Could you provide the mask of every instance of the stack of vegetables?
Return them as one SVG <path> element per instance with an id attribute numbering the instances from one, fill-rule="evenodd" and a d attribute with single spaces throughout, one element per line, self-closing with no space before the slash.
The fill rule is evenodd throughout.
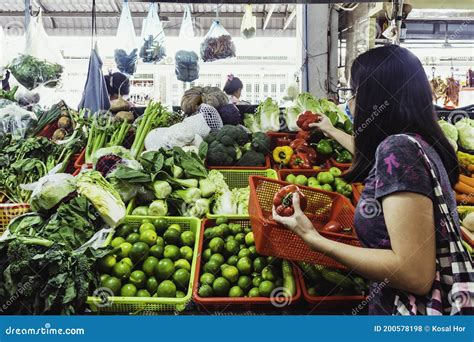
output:
<path id="1" fill-rule="evenodd" d="M 245 114 L 244 119 L 244 124 L 252 133 L 261 132 L 278 132 L 280 129 L 280 109 L 278 105 L 275 101 L 268 97 L 266 100 L 259 104 L 256 110 L 255 114 Z"/>
<path id="2" fill-rule="evenodd" d="M 467 118 L 463 118 L 458 120 L 454 125 L 444 120 L 439 120 L 439 123 L 445 135 L 453 146 L 456 151 L 460 148 L 464 151 L 474 151 L 474 120 Z"/>
<path id="3" fill-rule="evenodd" d="M 266 162 L 266 156 L 270 151 L 270 139 L 263 133 L 259 132 L 253 133 L 250 137 L 241 127 L 229 125 L 225 125 L 218 131 L 212 132 L 205 140 L 208 145 L 206 163 L 208 166 L 217 167 L 222 166 L 226 167 L 231 166 L 248 167 L 265 166 Z"/>
<path id="4" fill-rule="evenodd" d="M 104 233 L 101 228 L 114 227 L 122 221 L 125 216 L 125 206 L 115 191 L 97 171 L 91 171 L 75 177 L 67 174 L 51 175 L 41 179 L 33 194 L 30 204 L 35 211 L 18 217 L 10 223 L 0 242 L 0 303 L 12 302 L 10 306 L 4 306 L 4 313 L 11 314 L 75 314 L 84 312 L 87 295 L 98 286 L 98 276 L 94 271 L 93 265 L 97 259 L 110 252 L 106 249 L 92 247 L 102 245 Z M 16 297 L 15 301 L 9 300 Z"/>

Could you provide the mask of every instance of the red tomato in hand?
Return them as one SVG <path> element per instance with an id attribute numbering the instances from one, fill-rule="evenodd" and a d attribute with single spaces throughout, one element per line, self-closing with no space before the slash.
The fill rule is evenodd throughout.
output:
<path id="1" fill-rule="evenodd" d="M 307 204 L 307 198 L 300 190 L 297 186 L 292 184 L 281 188 L 275 195 L 273 199 L 273 205 L 275 206 L 277 214 L 281 216 L 290 216 L 294 214 L 293 199 L 293 194 L 298 193 L 300 201 L 300 206 L 302 211 L 306 210 Z"/>

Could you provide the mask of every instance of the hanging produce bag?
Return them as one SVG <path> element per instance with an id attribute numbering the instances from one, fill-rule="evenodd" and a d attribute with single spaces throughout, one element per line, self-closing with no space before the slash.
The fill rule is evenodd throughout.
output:
<path id="1" fill-rule="evenodd" d="M 162 60 L 166 55 L 165 40 L 165 36 L 162 24 L 158 15 L 157 3 L 150 3 L 147 17 L 144 19 L 141 37 L 140 57 L 144 63 L 156 63 Z"/>
<path id="2" fill-rule="evenodd" d="M 115 61 L 118 69 L 121 72 L 128 75 L 132 75 L 135 74 L 138 57 L 138 51 L 135 31 L 134 27 L 128 2 L 128 0 L 124 0 L 116 37 L 116 46 L 120 48 L 115 49 L 114 54 Z"/>
<path id="3" fill-rule="evenodd" d="M 198 63 L 199 57 L 196 52 L 190 49 L 176 51 L 175 60 L 175 72 L 178 80 L 185 82 L 191 82 L 199 78 L 199 65 Z M 183 44 L 183 46 L 191 46 L 194 35 L 194 30 L 189 6 L 186 6 L 185 9 L 181 26 L 179 36 L 180 40 Z"/>
<path id="4" fill-rule="evenodd" d="M 204 62 L 210 62 L 222 59 L 230 58 L 236 56 L 235 46 L 230 35 L 220 23 L 215 19 L 209 31 L 206 35 L 201 45 L 201 57 Z"/>
<path id="5" fill-rule="evenodd" d="M 24 86 L 30 90 L 42 85 L 49 87 L 54 87 L 58 85 L 63 71 L 63 59 L 61 54 L 45 32 L 42 20 L 41 11 L 37 17 L 32 17 L 26 33 L 26 40 L 24 53 L 13 59 L 8 67 L 15 78 Z"/>
<path id="6" fill-rule="evenodd" d="M 246 7 L 245 13 L 242 20 L 241 27 L 241 36 L 246 39 L 248 39 L 252 38 L 256 36 L 257 18 L 253 15 L 252 10 L 252 5 L 248 4 Z"/>

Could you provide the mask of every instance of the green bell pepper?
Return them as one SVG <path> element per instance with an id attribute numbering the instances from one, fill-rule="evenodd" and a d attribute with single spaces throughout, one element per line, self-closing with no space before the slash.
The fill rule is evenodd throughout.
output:
<path id="1" fill-rule="evenodd" d="M 333 153 L 333 148 L 331 144 L 331 140 L 327 139 L 323 139 L 317 144 L 316 148 L 318 153 L 325 155 L 329 155 Z"/>
<path id="2" fill-rule="evenodd" d="M 336 149 L 336 161 L 339 163 L 351 163 L 352 161 L 352 156 L 350 152 L 346 150 L 338 151 Z"/>

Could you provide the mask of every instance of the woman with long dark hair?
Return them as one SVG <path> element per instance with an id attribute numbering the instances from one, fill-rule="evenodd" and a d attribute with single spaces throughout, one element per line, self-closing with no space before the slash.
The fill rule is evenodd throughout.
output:
<path id="1" fill-rule="evenodd" d="M 229 103 L 232 104 L 236 105 L 249 104 L 249 103 L 240 99 L 241 97 L 242 92 L 243 88 L 243 82 L 237 77 L 232 74 L 231 74 L 227 76 L 227 80 L 224 86 L 223 90 L 229 97 Z"/>
<path id="2" fill-rule="evenodd" d="M 458 180 L 459 168 L 455 152 L 438 125 L 433 106 L 431 88 L 421 63 L 411 52 L 398 46 L 392 45 L 371 50 L 357 57 L 351 69 L 351 86 L 354 98 L 350 101 L 354 118 L 354 137 L 334 128 L 326 117 L 312 125 L 354 153 L 354 162 L 348 176 L 348 180 L 364 182 L 365 187 L 356 210 L 354 225 L 358 236 L 364 247 L 356 247 L 342 244 L 323 237 L 315 230 L 311 222 L 300 209 L 298 196 L 294 194 L 295 214 L 290 217 L 279 217 L 274 210 L 274 219 L 286 226 L 301 237 L 313 250 L 325 253 L 368 279 L 372 280 L 369 307 L 370 314 L 440 314 L 473 313 L 473 300 L 472 293 L 473 279 L 472 262 L 462 249 L 456 203 L 452 188 Z M 459 290 L 456 281 L 468 282 L 463 309 L 457 310 L 451 305 Z"/>

